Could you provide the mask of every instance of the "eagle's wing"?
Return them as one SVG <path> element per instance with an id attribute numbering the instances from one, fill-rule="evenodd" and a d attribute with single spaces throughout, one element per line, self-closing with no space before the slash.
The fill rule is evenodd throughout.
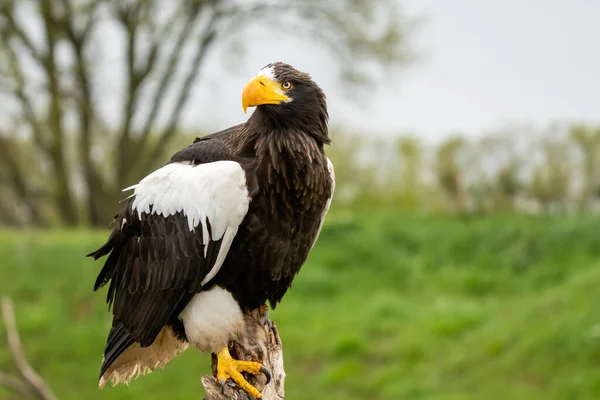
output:
<path id="1" fill-rule="evenodd" d="M 175 155 L 169 164 L 155 171 L 127 190 L 135 191 L 115 219 L 113 230 L 106 244 L 89 256 L 97 258 L 110 253 L 95 285 L 95 290 L 110 282 L 107 301 L 112 307 L 114 316 L 113 325 L 107 341 L 100 377 L 127 347 L 137 341 L 142 347 L 151 345 L 161 330 L 220 269 L 239 227 L 248 211 L 255 179 L 241 161 L 233 161 L 226 146 L 219 140 L 206 140 L 193 144 Z"/>

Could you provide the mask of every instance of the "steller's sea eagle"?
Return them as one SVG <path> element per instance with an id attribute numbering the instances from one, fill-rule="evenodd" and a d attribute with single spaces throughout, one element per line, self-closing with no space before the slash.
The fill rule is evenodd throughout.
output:
<path id="1" fill-rule="evenodd" d="M 135 375 L 161 367 L 191 344 L 202 352 L 211 352 L 217 355 L 217 377 L 221 385 L 230 377 L 256 399 L 261 395 L 239 372 L 269 375 L 269 371 L 258 362 L 234 360 L 227 349 L 230 341 L 240 338 L 244 331 L 243 311 L 266 307 L 267 300 L 273 309 L 286 293 L 317 239 L 332 198 L 335 182 L 333 166 L 324 152 L 324 145 L 329 144 L 327 107 L 324 93 L 308 74 L 300 72 L 284 62 L 268 64 L 243 89 L 242 104 L 245 113 L 247 107 L 257 107 L 247 122 L 195 140 L 193 144 L 176 153 L 167 164 L 127 189 L 134 191 L 113 221 L 112 232 L 103 246 L 89 255 L 95 259 L 109 255 L 95 283 L 95 291 L 109 283 L 107 302 L 112 309 L 113 321 L 106 343 L 100 375 L 100 384 L 127 382 Z"/>

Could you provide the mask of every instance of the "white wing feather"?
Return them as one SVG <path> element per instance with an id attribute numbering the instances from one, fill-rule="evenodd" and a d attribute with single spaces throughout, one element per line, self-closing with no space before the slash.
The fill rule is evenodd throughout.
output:
<path id="1" fill-rule="evenodd" d="M 328 165 L 328 169 L 330 176 L 332 184 L 331 191 L 331 197 L 327 201 L 324 208 L 320 224 L 315 236 L 315 237 L 312 247 L 311 245 L 311 250 L 315 245 L 320 233 L 325 220 L 326 215 L 330 207 L 333 197 L 335 189 L 335 174 L 334 167 L 331 161 L 327 158 Z"/>
<path id="2" fill-rule="evenodd" d="M 202 286 L 216 275 L 223 263 L 239 227 L 248 211 L 250 201 L 245 172 L 239 163 L 232 161 L 218 161 L 211 163 L 196 165 L 186 162 L 171 163 L 153 172 L 136 184 L 123 190 L 134 190 L 132 208 L 137 211 L 140 219 L 144 213 L 161 215 L 165 217 L 181 212 L 187 217 L 189 230 L 202 229 L 204 245 L 208 244 L 209 238 L 206 220 L 210 222 L 210 236 L 213 241 L 223 239 L 215 264 L 203 280 Z"/>

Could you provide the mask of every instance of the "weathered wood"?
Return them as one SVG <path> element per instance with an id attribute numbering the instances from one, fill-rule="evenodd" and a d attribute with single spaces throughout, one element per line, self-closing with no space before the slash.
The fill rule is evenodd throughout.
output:
<path id="1" fill-rule="evenodd" d="M 246 332 L 244 336 L 244 343 L 233 342 L 230 347 L 230 353 L 236 359 L 260 362 L 271 371 L 272 377 L 270 384 L 265 385 L 266 379 L 265 375 L 256 376 L 245 374 L 248 382 L 256 387 L 261 392 L 263 400 L 277 400 L 284 399 L 284 384 L 285 376 L 283 360 L 282 344 L 275 323 L 268 320 L 268 313 L 259 310 L 255 310 L 245 315 L 246 327 Z M 204 376 L 202 380 L 206 393 L 205 400 L 253 400 L 252 397 L 230 380 L 228 380 L 223 393 L 219 384 L 215 377 L 216 373 L 216 356 L 213 354 L 213 375 Z"/>

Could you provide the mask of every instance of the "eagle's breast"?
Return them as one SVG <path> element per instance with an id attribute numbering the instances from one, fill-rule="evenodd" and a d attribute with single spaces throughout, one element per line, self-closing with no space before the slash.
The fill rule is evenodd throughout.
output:
<path id="1" fill-rule="evenodd" d="M 214 282 L 228 289 L 243 308 L 254 309 L 269 301 L 274 308 L 289 288 L 293 280 L 305 261 L 317 238 L 332 197 L 334 188 L 333 166 L 317 143 L 307 137 L 304 144 L 298 138 L 281 144 L 281 136 L 273 136 L 274 141 L 255 145 L 259 149 L 266 149 L 263 154 L 258 154 L 259 163 L 257 167 L 258 191 L 252 199 L 248 213 L 239 230 L 222 270 Z"/>

